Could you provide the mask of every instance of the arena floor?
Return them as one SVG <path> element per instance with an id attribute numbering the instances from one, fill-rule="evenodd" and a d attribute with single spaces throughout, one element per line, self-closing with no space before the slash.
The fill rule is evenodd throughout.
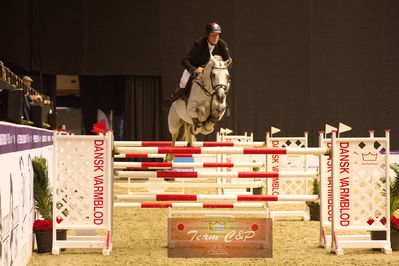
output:
<path id="1" fill-rule="evenodd" d="M 203 258 L 186 259 L 182 258 L 167 258 L 167 209 L 144 209 L 116 208 L 115 213 L 113 243 L 113 250 L 110 256 L 101 256 L 101 250 L 85 249 L 67 249 L 59 255 L 41 254 L 34 253 L 28 265 L 83 265 L 215 265 L 399 265 L 399 251 L 386 255 L 370 249 L 346 249 L 344 256 L 337 256 L 329 253 L 324 249 L 318 247 L 319 233 L 319 222 L 294 220 L 276 220 L 273 224 L 273 258 L 255 258 L 251 259 L 245 258 L 226 259 L 222 258 L 215 259 Z M 194 190 L 185 193 L 209 194 L 209 190 L 193 189 Z M 122 189 L 115 189 L 120 193 Z"/>

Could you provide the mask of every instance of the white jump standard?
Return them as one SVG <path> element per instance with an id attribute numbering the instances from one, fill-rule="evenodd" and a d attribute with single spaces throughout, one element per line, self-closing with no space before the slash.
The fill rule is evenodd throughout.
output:
<path id="1" fill-rule="evenodd" d="M 114 167 L 131 171 L 116 170 L 116 177 L 139 178 L 143 180 L 127 183 L 114 183 L 119 186 L 130 188 L 147 187 L 162 188 L 207 187 L 216 188 L 230 185 L 215 183 L 183 183 L 161 180 L 165 178 L 182 178 L 181 182 L 185 182 L 191 178 L 217 179 L 238 178 L 247 182 L 251 178 L 257 178 L 256 182 L 261 182 L 258 178 L 292 177 L 315 178 L 320 172 L 321 235 L 322 243 L 337 254 L 342 254 L 345 248 L 379 248 L 390 254 L 390 223 L 382 223 L 389 220 L 389 145 L 389 131 L 384 138 L 336 138 L 334 133 L 331 141 L 321 139 L 320 148 L 254 148 L 231 146 L 216 147 L 211 144 L 200 143 L 201 147 L 167 147 L 168 143 L 150 142 L 139 142 L 143 147 L 116 147 L 114 151 L 122 158 L 138 156 L 145 159 L 155 155 L 162 159 L 165 154 L 177 154 L 183 157 L 236 154 L 270 154 L 321 155 L 319 172 L 299 171 L 292 172 L 276 171 L 271 172 L 229 171 L 231 167 L 254 166 L 253 161 L 237 163 L 228 162 L 214 163 L 171 163 L 117 162 Z M 198 209 L 227 208 L 262 208 L 264 213 L 269 213 L 267 202 L 309 201 L 317 199 L 317 195 L 261 195 L 227 194 L 223 195 L 201 194 L 180 194 L 153 189 L 150 194 L 139 194 L 117 195 L 117 200 L 134 201 L 113 203 L 113 164 L 112 155 L 113 137 L 110 132 L 103 136 L 55 136 L 54 146 L 53 221 L 61 219 L 61 223 L 54 223 L 53 240 L 53 253 L 57 254 L 61 248 L 101 248 L 104 254 L 110 254 L 112 247 L 113 207 L 154 208 L 168 208 L 171 213 L 175 207 L 179 209 L 175 212 L 207 213 L 212 211 Z M 55 235 L 56 229 L 81 229 L 96 230 L 97 236 L 68 236 L 67 240 L 57 240 Z M 385 231 L 387 240 L 366 240 L 345 238 L 348 233 L 353 238 L 358 231 Z M 227 171 L 205 171 L 210 169 L 201 169 L 201 171 L 135 171 L 140 169 L 155 168 L 213 168 L 227 169 Z M 255 213 L 255 211 L 239 210 L 230 210 L 238 214 Z M 224 210 L 212 210 L 219 216 Z M 183 210 L 179 208 L 196 208 L 196 210 Z M 330 237 L 326 234 L 329 227 L 331 231 Z M 229 184 L 233 186 L 243 186 L 243 184 Z M 163 147 L 151 147 L 156 144 Z M 148 179 L 152 183 L 142 182 Z M 385 176 L 386 182 L 381 181 Z"/>

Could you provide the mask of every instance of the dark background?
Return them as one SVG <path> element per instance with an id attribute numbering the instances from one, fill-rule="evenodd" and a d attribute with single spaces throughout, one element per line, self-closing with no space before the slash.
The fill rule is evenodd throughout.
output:
<path id="1" fill-rule="evenodd" d="M 161 102 L 177 85 L 183 68 L 180 64 L 181 57 L 191 48 L 194 41 L 203 35 L 204 24 L 216 20 L 223 28 L 222 38 L 228 42 L 233 59 L 232 70 L 233 84 L 228 100 L 232 108 L 232 115 L 219 123 L 217 127 L 228 127 L 238 134 L 248 131 L 253 131 L 257 140 L 262 140 L 265 132 L 273 125 L 283 129 L 283 136 L 301 135 L 305 129 L 310 132 L 312 146 L 317 144 L 317 131 L 323 130 L 325 123 L 336 125 L 341 121 L 353 127 L 353 131 L 345 135 L 366 136 L 368 129 L 377 129 L 377 137 L 383 134 L 383 129 L 392 128 L 392 148 L 399 149 L 398 101 L 399 67 L 399 1 L 393 0 L 334 0 L 286 0 L 167 1 L 157 0 L 135 1 L 122 0 L 114 1 L 26 1 L 1 1 L 2 31 L 0 39 L 0 57 L 6 64 L 45 76 L 61 74 L 81 76 L 82 105 L 87 109 L 113 102 L 115 107 L 121 105 L 126 117 L 126 138 L 147 140 L 168 139 L 166 112 L 161 109 Z M 97 93 L 96 87 L 101 87 L 101 93 Z"/>

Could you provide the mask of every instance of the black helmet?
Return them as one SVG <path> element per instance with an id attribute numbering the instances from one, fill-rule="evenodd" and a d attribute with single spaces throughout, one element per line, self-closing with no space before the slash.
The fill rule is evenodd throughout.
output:
<path id="1" fill-rule="evenodd" d="M 205 33 L 208 34 L 213 32 L 220 33 L 221 33 L 221 27 L 215 22 L 211 22 L 213 23 L 208 23 L 205 27 Z"/>

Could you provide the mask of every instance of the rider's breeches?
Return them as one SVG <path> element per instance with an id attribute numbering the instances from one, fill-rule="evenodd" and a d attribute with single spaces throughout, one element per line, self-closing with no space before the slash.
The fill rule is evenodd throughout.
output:
<path id="1" fill-rule="evenodd" d="M 190 73 L 185 69 L 181 77 L 179 87 L 181 88 L 185 88 L 190 77 Z"/>

